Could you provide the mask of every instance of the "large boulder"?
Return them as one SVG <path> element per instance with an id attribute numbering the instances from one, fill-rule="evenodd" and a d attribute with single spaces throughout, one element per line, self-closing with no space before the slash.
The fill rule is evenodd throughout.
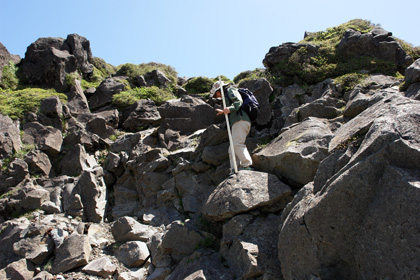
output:
<path id="1" fill-rule="evenodd" d="M 121 262 L 128 267 L 140 267 L 144 265 L 150 254 L 148 249 L 146 243 L 139 241 L 129 241 L 120 246 L 115 252 L 117 259 Z"/>
<path id="2" fill-rule="evenodd" d="M 25 161 L 28 165 L 30 174 L 33 175 L 49 176 L 52 170 L 52 166 L 48 156 L 44 153 L 38 150 L 37 150 L 29 152 L 24 159 Z"/>
<path id="3" fill-rule="evenodd" d="M 97 167 L 96 169 L 90 170 L 83 171 L 83 172 L 78 181 L 72 192 L 72 196 L 75 197 L 79 196 L 81 200 L 83 207 L 85 220 L 89 222 L 99 223 L 103 221 L 105 216 L 106 196 L 106 186 L 103 179 L 103 171 L 101 167 Z"/>
<path id="4" fill-rule="evenodd" d="M 62 135 L 61 131 L 55 128 L 51 127 L 47 127 L 37 122 L 33 122 L 23 125 L 23 131 L 24 132 L 22 140 L 24 144 L 35 145 L 40 150 L 44 152 L 50 156 L 55 156 L 60 152 L 62 143 L 63 142 Z"/>
<path id="5" fill-rule="evenodd" d="M 378 103 L 363 112 L 340 128 L 330 145 L 332 157 L 343 149 L 357 149 L 343 167 L 338 169 L 330 160 L 321 163 L 320 170 L 331 173 L 330 179 L 317 181 L 312 187 L 305 187 L 305 192 L 297 196 L 292 208 L 284 212 L 285 221 L 281 229 L 278 246 L 282 272 L 285 279 L 307 279 L 313 277 L 324 279 L 398 278 L 402 275 L 407 278 L 417 278 L 417 261 L 420 257 L 419 253 L 415 246 L 420 238 L 417 223 L 420 217 L 418 206 L 420 202 L 419 184 L 420 178 L 417 171 L 420 167 L 420 141 L 419 137 L 420 125 L 420 103 L 406 98 L 396 96 Z M 356 135 L 362 140 L 358 146 L 351 146 L 348 141 L 350 135 Z"/>
<path id="6" fill-rule="evenodd" d="M 141 130 L 148 127 L 149 125 L 156 126 L 160 123 L 161 117 L 156 105 L 152 100 L 148 99 L 146 100 L 141 100 L 136 102 L 130 106 L 127 110 L 125 119 L 122 125 L 123 129 L 134 132 Z"/>
<path id="7" fill-rule="evenodd" d="M 60 164 L 61 174 L 71 176 L 78 176 L 84 171 L 88 169 L 92 168 L 97 165 L 96 161 L 93 156 L 90 156 L 86 151 L 83 145 L 75 143 L 73 148 L 64 154 Z"/>
<path id="8" fill-rule="evenodd" d="M 20 150 L 22 145 L 20 137 L 19 125 L 14 123 L 9 117 L 4 115 L 0 114 L 0 159 L 6 157 L 10 157 L 14 153 Z"/>
<path id="9" fill-rule="evenodd" d="M 417 59 L 414 63 L 409 66 L 405 71 L 405 77 L 404 79 L 406 83 L 411 84 L 420 82 L 420 59 Z"/>
<path id="10" fill-rule="evenodd" d="M 214 221 L 223 221 L 239 214 L 249 212 L 256 209 L 262 209 L 275 212 L 283 209 L 290 200 L 291 192 L 291 188 L 287 185 L 281 182 L 275 175 L 261 172 L 251 171 L 240 171 L 235 175 L 228 178 L 217 187 L 210 195 L 202 208 L 202 214 L 210 219 Z"/>
<path id="11" fill-rule="evenodd" d="M 28 260 L 24 259 L 20 259 L 20 260 L 14 262 L 10 264 L 4 269 L 5 275 L 4 279 L 16 279 L 31 280 L 34 275 L 35 275 L 36 271 L 36 269 L 34 265 Z"/>
<path id="12" fill-rule="evenodd" d="M 361 32 L 350 29 L 346 31 L 341 41 L 337 46 L 337 52 L 341 55 L 352 58 L 354 57 L 367 56 L 376 58 L 393 63 L 401 70 L 404 70 L 414 61 L 404 50 L 392 35 L 391 33 L 378 26 L 373 28 L 370 32 L 363 34 Z"/>
<path id="13" fill-rule="evenodd" d="M 79 80 L 78 79 L 74 79 L 74 84 L 70 89 L 70 91 L 66 93 L 68 100 L 67 105 L 70 110 L 71 114 L 76 116 L 80 114 L 86 113 L 90 113 L 90 111 L 88 101 L 85 94 L 84 93 Z"/>
<path id="14" fill-rule="evenodd" d="M 167 231 L 163 237 L 159 249 L 160 251 L 170 255 L 175 262 L 179 262 L 183 258 L 192 254 L 195 250 L 201 246 L 206 242 L 214 241 L 214 236 L 208 233 L 197 230 L 191 223 L 192 222 L 181 224 L 178 220 L 169 225 Z"/>
<path id="15" fill-rule="evenodd" d="M 59 91 L 64 91 L 67 89 L 66 76 L 71 73 L 80 70 L 83 74 L 88 75 L 93 72 L 93 66 L 88 61 L 92 56 L 90 48 L 90 42 L 85 38 L 76 34 L 67 35 L 67 39 L 59 38 L 40 38 L 28 47 L 22 63 L 22 73 L 29 84 L 41 86 L 52 87 Z"/>
<path id="16" fill-rule="evenodd" d="M 305 104 L 293 110 L 293 111 L 286 120 L 285 127 L 295 123 L 300 122 L 310 117 L 323 118 L 328 119 L 332 119 L 338 117 L 342 111 L 340 109 L 344 103 L 335 98 L 324 96 L 314 101 Z"/>
<path id="17" fill-rule="evenodd" d="M 269 102 L 271 94 L 273 93 L 273 89 L 270 84 L 266 79 L 259 79 L 257 80 L 247 80 L 239 84 L 238 87 L 242 88 L 246 88 L 250 90 L 255 96 L 260 106 L 260 113 L 255 122 L 259 125 L 265 125 L 271 120 L 272 116 L 272 112 L 271 107 Z"/>
<path id="18" fill-rule="evenodd" d="M 112 260 L 108 257 L 102 257 L 92 261 L 87 265 L 83 268 L 83 272 L 87 273 L 87 274 L 96 276 L 100 276 L 104 278 L 110 278 L 114 273 L 117 269 L 116 265 L 112 263 Z"/>
<path id="19" fill-rule="evenodd" d="M 25 234 L 30 223 L 28 219 L 24 218 L 19 218 L 21 219 L 16 219 L 8 221 L 2 223 L 2 229 L 3 229 L 0 233 L 0 249 L 2 253 L 0 255 L 0 269 L 4 268 L 9 264 L 22 258 L 13 250 L 13 245 L 21 239 Z"/>
<path id="20" fill-rule="evenodd" d="M 254 164 L 259 170 L 263 170 L 267 172 L 271 172 L 284 179 L 292 185 L 298 187 L 302 186 L 313 180 L 319 164 L 324 158 L 328 156 L 328 146 L 329 142 L 333 136 L 327 121 L 311 117 L 301 123 L 295 125 L 288 128 L 259 152 L 253 155 Z"/>
<path id="21" fill-rule="evenodd" d="M 170 82 L 171 82 L 161 70 L 157 69 L 155 69 L 143 75 L 139 76 L 137 81 L 140 87 L 146 87 L 157 86 L 161 88 L 163 88 L 167 87 Z"/>
<path id="22" fill-rule="evenodd" d="M 191 256 L 185 257 L 170 275 L 168 276 L 167 280 L 186 279 L 190 280 L 195 279 L 218 280 L 223 279 L 234 279 L 235 277 L 234 273 L 228 268 L 224 266 L 220 257 L 217 253 L 210 251 L 205 251 L 201 252 L 195 251 Z M 159 278 L 152 278 L 155 279 L 161 279 Z"/>
<path id="23" fill-rule="evenodd" d="M 200 129 L 203 129 L 214 123 L 215 117 L 215 112 L 212 107 L 200 98 L 189 96 L 185 96 L 180 99 L 169 101 L 165 103 L 158 108 L 160 114 L 162 118 L 161 129 L 164 131 L 169 128 L 174 131 L 178 131 L 182 135 L 189 135 Z"/>
<path id="24" fill-rule="evenodd" d="M 89 243 L 89 238 L 85 235 L 81 235 L 77 233 L 73 233 L 67 238 L 64 241 L 56 250 L 55 257 L 51 272 L 55 274 L 68 271 L 75 268 L 88 264 L 89 258 L 92 250 Z"/>
<path id="25" fill-rule="evenodd" d="M 112 224 L 111 231 L 114 237 L 117 242 L 136 241 L 141 241 L 146 242 L 157 232 L 153 227 L 146 225 L 140 223 L 133 218 L 127 216 L 120 218 Z"/>
<path id="26" fill-rule="evenodd" d="M 90 110 L 94 111 L 111 104 L 113 95 L 120 92 L 124 90 L 125 84 L 120 81 L 122 80 L 115 77 L 108 77 L 99 85 L 94 94 L 90 97 L 88 101 Z"/>
<path id="27" fill-rule="evenodd" d="M 278 279 L 281 274 L 279 259 L 271 257 L 277 254 L 277 248 L 276 244 L 278 239 L 279 229 L 277 226 L 280 222 L 280 216 L 272 214 L 256 217 L 250 214 L 242 214 L 234 217 L 229 221 L 223 225 L 223 237 L 221 241 L 220 252 L 238 279 L 250 279 L 254 277 L 263 276 L 263 279 Z"/>

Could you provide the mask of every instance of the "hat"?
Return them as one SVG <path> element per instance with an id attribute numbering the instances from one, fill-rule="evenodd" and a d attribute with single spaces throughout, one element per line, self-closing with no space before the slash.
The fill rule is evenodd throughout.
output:
<path id="1" fill-rule="evenodd" d="M 217 90 L 219 90 L 221 86 L 229 85 L 227 84 L 229 83 L 225 83 L 222 81 L 220 82 L 218 81 L 214 83 L 210 92 L 210 97 L 213 97 Z"/>

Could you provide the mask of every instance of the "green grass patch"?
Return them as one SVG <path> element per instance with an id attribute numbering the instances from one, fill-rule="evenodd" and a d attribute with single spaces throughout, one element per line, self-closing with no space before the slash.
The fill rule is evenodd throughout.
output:
<path id="1" fill-rule="evenodd" d="M 355 73 L 351 73 L 335 78 L 334 81 L 335 84 L 340 84 L 342 87 L 344 92 L 346 92 L 353 89 L 356 85 L 360 84 L 363 80 L 367 78 L 368 76 L 367 74 Z"/>
<path id="2" fill-rule="evenodd" d="M 352 29 L 358 31 L 362 33 L 367 33 L 371 31 L 375 26 L 370 21 L 361 19 L 355 19 L 340 25 L 336 27 L 327 28 L 325 31 L 321 31 L 310 33 L 301 41 L 298 43 L 306 43 L 323 46 L 328 45 L 335 47 L 341 40 L 347 29 Z"/>
<path id="3" fill-rule="evenodd" d="M 177 81 L 178 74 L 173 67 L 164 64 L 152 62 L 150 63 L 144 63 L 136 65 L 137 64 L 128 63 L 118 66 L 116 74 L 123 76 L 128 76 L 131 83 L 135 85 L 139 85 L 137 81 L 138 76 L 143 75 L 156 69 L 162 71 L 169 80 L 171 81 L 169 86 L 174 89 Z"/>
<path id="4" fill-rule="evenodd" d="M 123 91 L 117 94 L 113 95 L 112 104 L 119 109 L 123 109 L 131 105 L 137 101 L 144 99 L 150 99 L 154 101 L 158 105 L 159 105 L 168 100 L 176 98 L 171 91 L 167 89 L 162 89 L 153 85 L 152 87 L 139 87 L 125 91 Z"/>
<path id="5" fill-rule="evenodd" d="M 190 94 L 202 94 L 209 93 L 214 83 L 218 81 L 219 79 L 218 77 L 214 78 L 210 78 L 202 76 L 201 76 L 190 79 L 184 86 L 183 86 L 189 95 Z M 220 77 L 223 82 L 227 83 L 231 83 L 233 81 L 229 80 L 226 76 L 221 75 Z"/>
<path id="6" fill-rule="evenodd" d="M 58 93 L 53 89 L 29 88 L 14 91 L 10 90 L 4 90 L 0 92 L 0 113 L 8 116 L 13 119 L 23 119 L 24 115 L 29 112 L 36 112 L 40 105 L 41 100 L 51 96 L 57 96 L 60 98 L 61 102 L 65 103 L 67 99 L 66 95 L 62 93 Z"/>
<path id="7" fill-rule="evenodd" d="M 2 69 L 2 77 L 0 81 L 0 87 L 3 89 L 7 89 L 14 90 L 18 88 L 19 84 L 18 72 L 18 68 L 12 61 L 8 61 L 10 62 Z"/>

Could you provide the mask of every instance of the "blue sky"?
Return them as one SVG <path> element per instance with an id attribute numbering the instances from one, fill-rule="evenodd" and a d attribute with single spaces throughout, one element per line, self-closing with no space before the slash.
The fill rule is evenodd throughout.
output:
<path id="1" fill-rule="evenodd" d="M 18 54 L 23 58 L 29 45 L 41 37 L 59 37 L 66 38 L 68 34 L 76 33 L 87 38 L 90 42 L 93 56 L 100 57 L 115 66 L 126 63 L 138 63 L 157 62 L 166 64 L 175 68 L 179 76 L 193 77 L 198 76 L 215 77 L 220 74 L 232 79 L 241 72 L 263 67 L 262 61 L 270 48 L 288 42 L 299 42 L 303 37 L 305 31 L 315 32 L 339 25 L 355 18 L 365 19 L 380 25 L 397 37 L 416 46 L 420 46 L 420 37 L 418 15 L 420 8 L 420 1 L 416 0 L 372 0 L 339 1 L 335 0 L 302 0 L 298 1 L 268 0 L 253 1 L 249 0 L 146 0 L 121 0 L 117 1 L 103 0 L 70 0 L 66 1 L 48 0 L 2 0 L 0 42 L 13 54 Z"/>

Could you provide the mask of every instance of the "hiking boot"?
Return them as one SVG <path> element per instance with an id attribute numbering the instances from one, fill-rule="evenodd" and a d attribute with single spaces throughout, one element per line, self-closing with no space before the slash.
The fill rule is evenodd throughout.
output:
<path id="1" fill-rule="evenodd" d="M 239 168 L 240 172 L 242 170 L 254 171 L 254 168 L 250 167 L 252 166 L 248 166 L 246 167 L 241 167 Z"/>

